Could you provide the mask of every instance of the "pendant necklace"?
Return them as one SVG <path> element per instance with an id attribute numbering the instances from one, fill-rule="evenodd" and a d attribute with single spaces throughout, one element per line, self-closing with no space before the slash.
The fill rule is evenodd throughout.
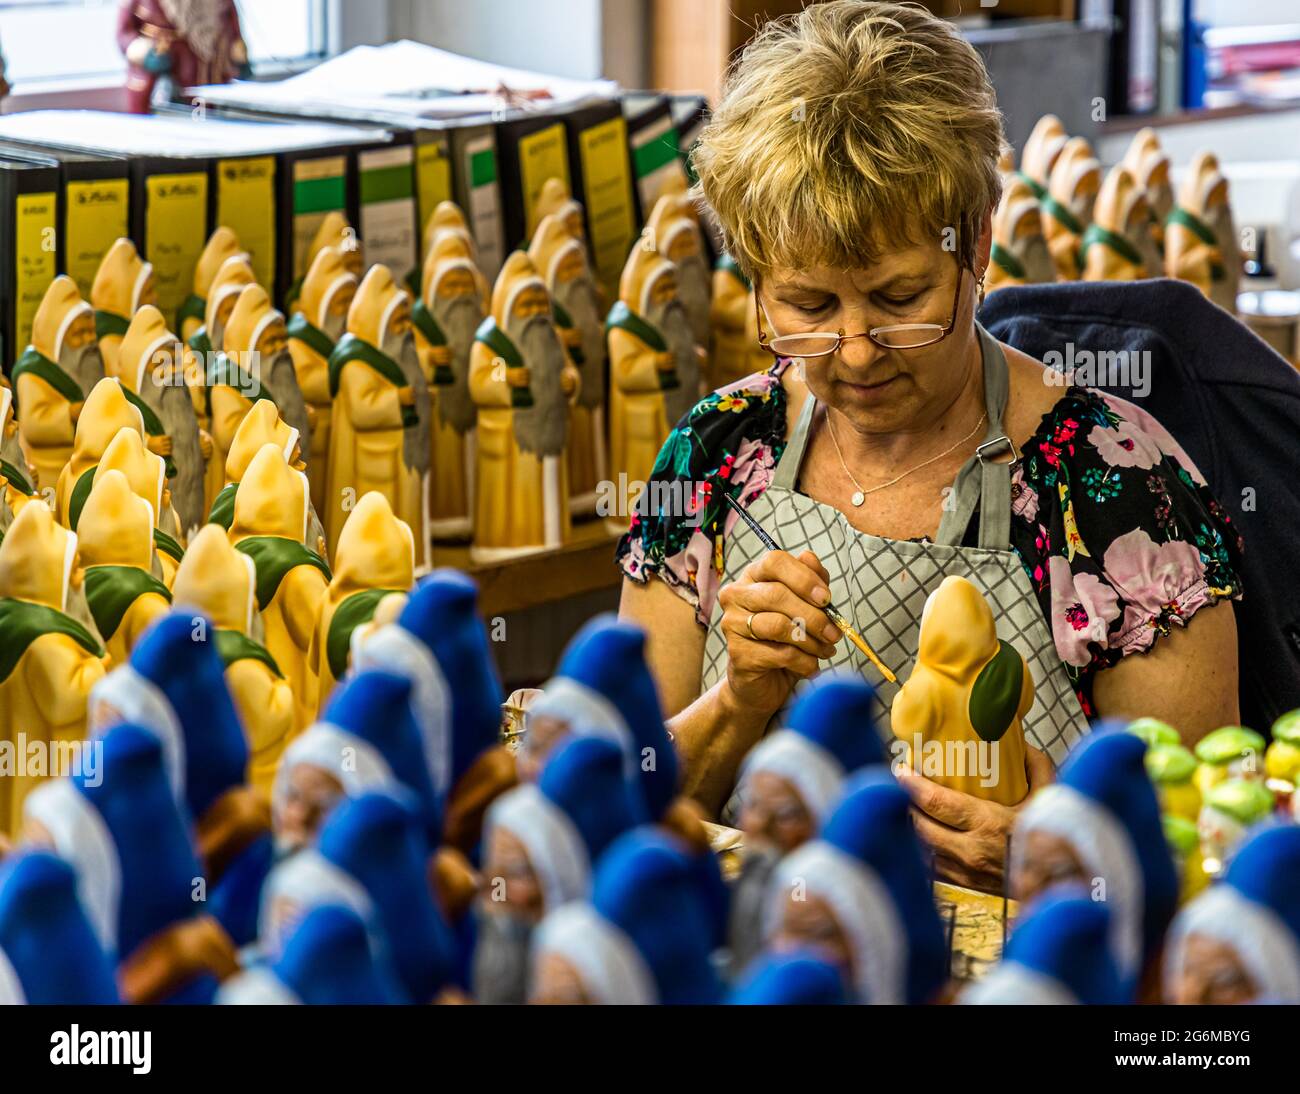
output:
<path id="1" fill-rule="evenodd" d="M 886 482 L 864 490 L 850 470 L 843 456 L 834 433 L 833 426 L 828 407 L 827 414 L 827 429 L 844 472 L 856 489 L 849 500 L 854 507 L 860 507 L 864 502 L 867 495 L 894 485 L 903 479 L 948 455 L 972 438 L 984 423 L 988 412 L 984 413 L 971 431 L 946 450 L 891 479 Z"/>

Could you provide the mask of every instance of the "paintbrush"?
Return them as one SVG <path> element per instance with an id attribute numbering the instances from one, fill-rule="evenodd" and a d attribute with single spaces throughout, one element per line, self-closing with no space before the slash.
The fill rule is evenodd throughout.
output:
<path id="1" fill-rule="evenodd" d="M 898 678 L 881 660 L 840 611 L 829 602 L 821 608 L 843 634 L 860 650 L 889 682 L 896 683 Z M 769 550 L 783 550 L 752 516 L 729 494 L 722 492 L 723 499 L 739 516 Z"/>

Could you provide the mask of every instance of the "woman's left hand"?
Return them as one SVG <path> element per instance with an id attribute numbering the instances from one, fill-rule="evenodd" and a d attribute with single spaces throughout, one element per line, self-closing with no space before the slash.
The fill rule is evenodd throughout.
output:
<path id="1" fill-rule="evenodd" d="M 1026 764 L 1030 790 L 1024 801 L 1013 808 L 939 785 L 904 765 L 897 767 L 899 782 L 911 795 L 914 807 L 913 817 L 917 832 L 933 852 L 936 875 L 942 880 L 986 892 L 1002 892 L 1008 834 L 1013 827 L 1017 813 L 1035 792 L 1054 780 L 1054 768 L 1043 752 L 1027 744 Z"/>

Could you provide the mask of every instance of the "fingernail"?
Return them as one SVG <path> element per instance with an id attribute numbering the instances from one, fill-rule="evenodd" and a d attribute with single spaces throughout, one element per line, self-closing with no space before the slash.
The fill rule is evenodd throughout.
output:
<path id="1" fill-rule="evenodd" d="M 823 634 L 827 641 L 833 643 L 837 643 L 842 636 L 840 630 L 833 624 L 828 624 L 824 629 Z"/>
<path id="2" fill-rule="evenodd" d="M 830 602 L 830 595 L 827 589 L 819 586 L 813 589 L 812 594 L 814 603 L 819 606 L 824 606 Z"/>

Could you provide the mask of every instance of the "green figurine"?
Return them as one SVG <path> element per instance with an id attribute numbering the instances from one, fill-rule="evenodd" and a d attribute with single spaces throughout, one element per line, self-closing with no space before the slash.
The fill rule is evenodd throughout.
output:
<path id="1" fill-rule="evenodd" d="M 1195 753 L 1200 765 L 1194 777 L 1203 797 L 1212 786 L 1229 778 L 1262 778 L 1262 761 L 1265 745 L 1264 738 L 1253 730 L 1240 726 L 1224 726 L 1209 733 L 1196 744 Z"/>
<path id="2" fill-rule="evenodd" d="M 1270 815 L 1275 810 L 1275 798 L 1261 779 L 1232 777 L 1215 784 L 1204 793 L 1202 806 L 1198 819 L 1198 831 L 1206 873 L 1213 874 L 1219 873 L 1227 856 L 1250 828 Z"/>

